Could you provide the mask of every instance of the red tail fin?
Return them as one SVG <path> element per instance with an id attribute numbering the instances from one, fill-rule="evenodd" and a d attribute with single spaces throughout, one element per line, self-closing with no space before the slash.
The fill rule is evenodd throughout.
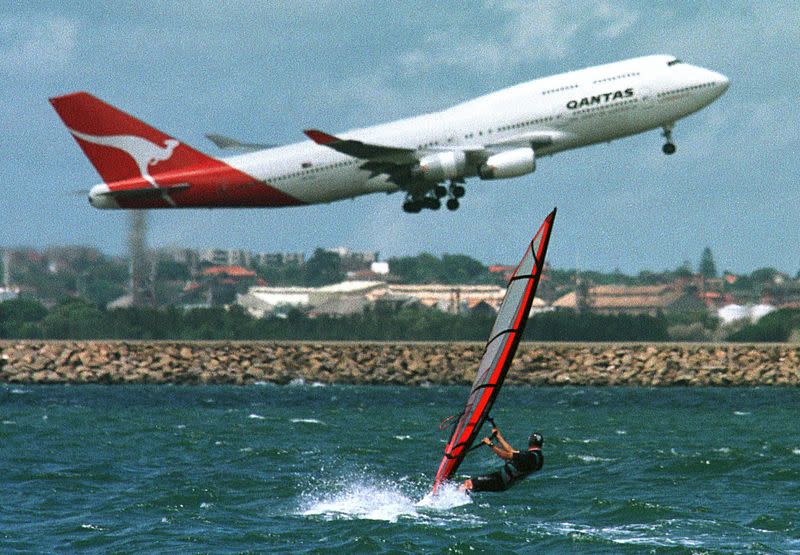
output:
<path id="1" fill-rule="evenodd" d="M 94 167 L 106 183 L 141 177 L 153 186 L 157 186 L 152 176 L 192 166 L 206 165 L 214 159 L 186 145 L 86 92 L 78 92 L 49 99 L 52 105 Z"/>

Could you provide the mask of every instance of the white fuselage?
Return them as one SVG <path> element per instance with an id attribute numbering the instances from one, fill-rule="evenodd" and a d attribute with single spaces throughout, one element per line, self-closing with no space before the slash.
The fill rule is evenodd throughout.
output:
<path id="1" fill-rule="evenodd" d="M 457 154 L 461 162 L 456 173 L 441 174 L 437 182 L 450 180 L 453 185 L 477 174 L 487 179 L 521 175 L 535 169 L 534 158 L 664 127 L 666 139 L 665 153 L 675 152 L 669 138 L 674 122 L 707 106 L 725 92 L 730 81 L 722 74 L 685 63 L 667 55 L 654 55 L 621 61 L 533 80 L 473 99 L 444 110 L 365 128 L 351 130 L 336 137 L 313 131 L 320 140 L 306 141 L 218 160 L 241 181 L 249 179 L 251 183 L 238 189 L 228 176 L 215 185 L 198 186 L 193 179 L 201 174 L 192 170 L 184 176 L 174 176 L 173 181 L 186 190 L 174 193 L 164 188 L 163 198 L 122 207 L 265 206 L 324 203 L 376 192 L 409 191 L 409 196 L 429 194 L 434 173 L 427 174 L 426 159 L 438 164 Z M 90 193 L 90 204 L 99 208 L 120 208 L 118 184 L 98 184 Z M 382 154 L 392 149 L 404 151 L 405 161 L 388 160 L 396 165 L 380 166 Z M 356 142 L 368 152 L 349 149 Z M 242 201 L 234 194 L 250 195 Z M 88 137 L 97 143 L 108 139 Z M 493 159 L 503 168 L 492 166 Z"/>
<path id="2" fill-rule="evenodd" d="M 728 79 L 719 73 L 684 63 L 667 64 L 675 58 L 668 56 L 648 56 L 579 70 L 534 80 L 488 94 L 441 111 L 343 133 L 339 137 L 379 144 L 420 149 L 503 143 L 529 134 L 546 133 L 555 137 L 553 143 L 535 150 L 537 157 L 610 140 L 669 125 L 713 102 L 728 88 Z M 225 159 L 227 163 L 307 203 L 329 202 L 379 191 L 393 192 L 399 188 L 383 175 L 370 177 L 371 173 L 360 169 L 361 160 L 342 154 L 310 141 L 306 141 L 271 149 Z M 613 101 L 614 92 L 632 90 L 633 94 Z"/>

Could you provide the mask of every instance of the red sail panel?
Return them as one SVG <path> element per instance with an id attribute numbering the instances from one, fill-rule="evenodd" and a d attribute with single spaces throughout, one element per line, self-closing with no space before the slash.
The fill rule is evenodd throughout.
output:
<path id="1" fill-rule="evenodd" d="M 491 332 L 465 407 L 458 420 L 446 448 L 434 482 L 434 493 L 439 485 L 454 474 L 472 445 L 490 411 L 512 362 L 526 324 L 541 274 L 556 210 L 552 211 L 545 220 L 534 237 L 509 282 L 506 294 Z"/>

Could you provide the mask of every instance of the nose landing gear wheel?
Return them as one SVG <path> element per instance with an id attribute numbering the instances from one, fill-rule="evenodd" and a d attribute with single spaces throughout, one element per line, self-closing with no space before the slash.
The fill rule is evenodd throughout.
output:
<path id="1" fill-rule="evenodd" d="M 663 127 L 663 131 L 662 136 L 666 139 L 666 143 L 662 147 L 662 152 L 666 155 L 671 155 L 675 153 L 676 147 L 672 140 L 672 124 L 668 124 Z"/>

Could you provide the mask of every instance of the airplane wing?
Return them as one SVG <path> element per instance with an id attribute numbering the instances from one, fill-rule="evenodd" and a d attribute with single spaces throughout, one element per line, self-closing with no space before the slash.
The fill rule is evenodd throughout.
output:
<path id="1" fill-rule="evenodd" d="M 341 138 L 316 129 L 308 129 L 303 132 L 317 144 L 328 147 L 338 152 L 366 161 L 359 167 L 372 173 L 372 177 L 382 174 L 388 175 L 390 180 L 407 190 L 432 188 L 432 183 L 421 181 L 414 175 L 412 169 L 426 156 L 439 152 L 461 151 L 466 155 L 469 167 L 478 167 L 492 155 L 512 148 L 529 147 L 535 149 L 553 144 L 560 136 L 558 131 L 533 131 L 524 133 L 485 145 L 463 145 L 451 144 L 428 147 L 420 150 L 416 149 L 366 143 L 358 140 Z"/>
<path id="2" fill-rule="evenodd" d="M 366 143 L 356 140 L 340 138 L 315 129 L 308 129 L 303 132 L 317 144 L 328 147 L 347 155 L 375 162 L 386 162 L 401 165 L 415 163 L 419 160 L 416 149 L 378 145 Z"/>
<path id="3" fill-rule="evenodd" d="M 270 144 L 247 143 L 243 143 L 232 138 L 218 134 L 209 133 L 209 134 L 204 135 L 219 148 L 223 150 L 234 150 L 250 152 L 271 148 L 275 146 Z"/>
<path id="4" fill-rule="evenodd" d="M 553 131 L 531 131 L 533 132 L 522 133 L 497 142 L 487 145 L 487 148 L 494 150 L 508 148 L 523 146 L 529 146 L 535 150 L 539 148 L 551 145 L 560 137 L 559 132 Z"/>

